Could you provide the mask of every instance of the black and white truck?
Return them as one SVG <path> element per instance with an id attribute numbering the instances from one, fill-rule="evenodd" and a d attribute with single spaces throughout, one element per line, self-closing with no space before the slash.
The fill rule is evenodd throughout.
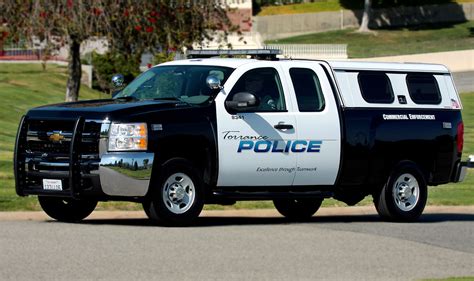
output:
<path id="1" fill-rule="evenodd" d="M 193 51 L 194 58 L 161 64 L 146 71 L 110 99 L 84 101 L 51 105 L 31 109 L 21 120 L 17 136 L 14 157 L 16 191 L 19 196 L 37 195 L 42 208 L 52 218 L 62 221 L 79 221 L 88 216 L 100 201 L 118 200 L 142 203 L 145 211 L 151 219 L 165 224 L 178 225 L 189 224 L 199 216 L 204 204 L 232 204 L 239 200 L 273 200 L 275 207 L 283 216 L 293 219 L 307 219 L 316 212 L 325 198 L 335 198 L 352 206 L 371 194 L 378 212 L 384 219 L 406 221 L 418 220 L 426 204 L 429 186 L 462 181 L 468 164 L 461 161 L 463 145 L 463 124 L 461 114 L 461 102 L 448 69 L 443 65 L 424 64 L 356 62 L 348 61 L 338 62 L 278 59 L 273 49 L 252 51 L 227 51 L 227 54 L 248 54 L 254 58 L 202 58 L 221 54 L 225 51 Z M 123 81 L 119 75 L 112 80 L 119 87 Z"/>

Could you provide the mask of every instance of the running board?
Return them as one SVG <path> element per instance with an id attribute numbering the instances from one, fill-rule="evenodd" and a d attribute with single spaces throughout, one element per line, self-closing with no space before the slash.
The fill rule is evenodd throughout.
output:
<path id="1" fill-rule="evenodd" d="M 320 198 L 328 198 L 333 197 L 334 193 L 331 191 L 302 191 L 294 192 L 296 191 L 280 192 L 271 192 L 267 191 L 263 192 L 262 191 L 254 192 L 227 191 L 226 191 L 214 191 L 213 195 L 218 198 L 234 199 L 239 200 L 262 200 L 285 199 L 297 199 Z"/>

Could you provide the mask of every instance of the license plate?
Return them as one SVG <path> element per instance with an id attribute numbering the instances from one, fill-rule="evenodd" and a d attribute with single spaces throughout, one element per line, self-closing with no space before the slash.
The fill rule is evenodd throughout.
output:
<path id="1" fill-rule="evenodd" d="M 53 179 L 43 179 L 43 189 L 45 190 L 49 190 L 62 191 L 62 182 L 61 180 Z"/>

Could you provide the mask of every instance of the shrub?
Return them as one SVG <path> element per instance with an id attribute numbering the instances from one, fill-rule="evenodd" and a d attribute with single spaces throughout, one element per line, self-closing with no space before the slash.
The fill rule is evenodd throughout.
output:
<path id="1" fill-rule="evenodd" d="M 161 52 L 160 53 L 156 53 L 153 58 L 153 64 L 155 65 L 170 61 L 173 61 L 175 57 L 175 53 L 169 52 L 171 53 Z"/>
<path id="2" fill-rule="evenodd" d="M 119 73 L 123 74 L 125 79 L 125 83 L 129 83 L 137 76 L 141 73 L 139 68 L 140 64 L 140 60 L 136 58 L 130 58 L 116 52 L 108 52 L 102 55 L 96 53 L 92 53 L 93 77 L 93 88 L 106 92 L 110 93 L 111 89 L 110 81 L 113 75 Z"/>

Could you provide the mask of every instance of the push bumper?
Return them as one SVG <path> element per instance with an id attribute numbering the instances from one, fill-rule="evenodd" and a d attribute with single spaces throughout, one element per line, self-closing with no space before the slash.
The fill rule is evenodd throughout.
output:
<path id="1" fill-rule="evenodd" d="M 70 142 L 67 148 L 68 153 L 52 160 L 47 160 L 53 152 L 43 153 L 47 156 L 37 155 L 29 151 L 27 143 L 29 123 L 36 120 L 24 116 L 21 120 L 17 135 L 14 153 L 14 169 L 16 185 L 16 191 L 19 196 L 38 195 L 80 199 L 84 197 L 105 198 L 113 196 L 141 197 L 146 195 L 150 181 L 154 157 L 154 153 L 140 152 L 133 152 L 107 153 L 106 144 L 106 134 L 109 123 L 101 123 L 99 145 L 99 154 L 89 158 L 88 153 L 83 151 L 88 137 L 88 133 L 83 133 L 87 121 L 82 117 L 67 121 L 72 123 Z M 61 188 L 52 190 L 44 188 L 43 179 L 61 180 Z"/>

